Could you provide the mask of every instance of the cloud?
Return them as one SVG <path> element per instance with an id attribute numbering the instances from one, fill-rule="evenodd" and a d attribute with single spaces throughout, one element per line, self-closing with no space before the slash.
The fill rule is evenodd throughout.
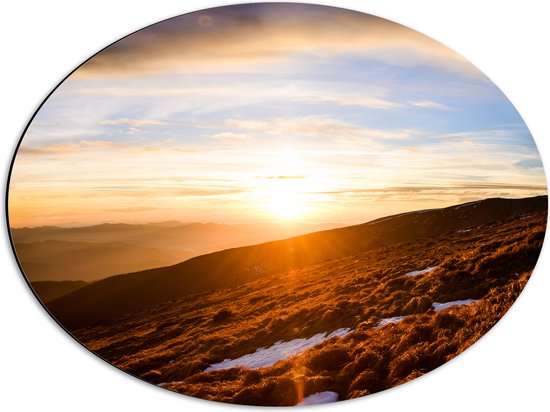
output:
<path id="1" fill-rule="evenodd" d="M 225 126 L 229 128 L 242 130 L 257 131 L 261 132 L 265 131 L 269 132 L 267 129 L 271 122 L 267 120 L 254 120 L 246 119 L 248 120 L 234 119 L 229 119 L 225 121 Z M 278 123 L 283 121 L 283 119 L 276 119 L 272 122 Z"/>
<path id="2" fill-rule="evenodd" d="M 47 144 L 40 147 L 21 145 L 18 150 L 18 155 L 42 156 L 47 155 L 58 155 L 74 153 L 84 150 L 87 148 L 113 148 L 119 145 L 113 141 L 101 140 L 81 140 L 76 142 L 70 141 L 70 142 Z"/>
<path id="3" fill-rule="evenodd" d="M 168 123 L 161 121 L 150 119 L 121 118 L 116 119 L 112 119 L 104 120 L 100 122 L 103 125 L 114 125 L 116 126 L 121 125 L 134 127 L 153 126 L 163 126 L 168 124 Z"/>
<path id="4" fill-rule="evenodd" d="M 525 159 L 515 163 L 516 166 L 523 169 L 541 169 L 543 168 L 543 164 L 541 160 L 542 159 Z"/>
<path id="5" fill-rule="evenodd" d="M 207 82 L 199 79 L 200 86 L 195 84 L 184 87 L 169 84 L 162 87 L 149 84 L 142 87 L 136 87 L 131 81 L 127 84 L 121 82 L 115 87 L 76 87 L 71 92 L 78 96 L 86 96 L 146 98 L 184 98 L 186 102 L 193 102 L 196 106 L 207 104 L 214 107 L 233 108 L 240 105 L 261 104 L 269 100 L 313 104 L 327 104 L 345 107 L 358 107 L 385 110 L 408 108 L 412 106 L 448 110 L 452 109 L 444 104 L 428 101 L 400 102 L 385 98 L 391 89 L 384 87 L 382 80 L 375 86 L 371 85 L 358 88 L 355 83 L 351 86 L 344 83 L 332 84 L 331 83 L 294 81 L 282 82 L 276 79 L 250 79 L 228 82 L 223 78 L 210 77 Z M 122 118 L 102 121 L 102 125 L 159 126 L 170 124 L 159 120 Z M 262 87 L 258 87 L 258 81 L 262 81 Z M 344 86 L 347 90 L 342 90 Z"/>
<path id="6" fill-rule="evenodd" d="M 404 103 L 399 103 L 397 102 L 379 98 L 363 96 L 356 92 L 356 95 L 349 94 L 345 95 L 333 94 L 321 94 L 310 96 L 303 100 L 310 103 L 331 103 L 343 106 L 354 106 L 365 107 L 375 109 L 403 109 L 411 106 L 416 107 L 443 110 L 453 110 L 451 107 L 441 103 L 426 100 L 424 101 L 411 101 Z"/>
<path id="7" fill-rule="evenodd" d="M 306 178 L 306 176 L 298 175 L 281 175 L 277 176 L 256 176 L 256 178 L 261 179 L 272 179 L 285 180 L 304 179 Z"/>
<path id="8" fill-rule="evenodd" d="M 120 146 L 119 143 L 107 140 L 81 140 L 79 143 L 81 147 L 83 146 L 101 148 L 111 148 L 115 147 Z"/>
<path id="9" fill-rule="evenodd" d="M 25 155 L 39 156 L 44 155 L 49 155 L 58 153 L 63 151 L 55 150 L 57 149 L 52 147 L 48 148 L 42 148 L 26 146 L 20 146 L 17 152 L 18 156 L 20 155 L 24 156 Z"/>
<path id="10" fill-rule="evenodd" d="M 153 207 L 120 207 L 122 208 L 103 209 L 104 211 L 109 212 L 117 212 L 130 213 L 143 212 L 157 210 L 157 208 Z"/>
<path id="11" fill-rule="evenodd" d="M 541 185 L 529 185 L 500 183 L 490 183 L 484 184 L 476 182 L 471 184 L 465 183 L 455 185 L 437 186 L 405 186 L 363 189 L 352 188 L 343 190 L 324 192 L 323 193 L 337 194 L 352 193 L 363 193 L 376 194 L 376 195 L 384 193 L 406 193 L 408 194 L 424 192 L 445 191 L 459 191 L 467 189 L 474 190 L 511 190 L 540 191 L 545 191 L 547 186 Z"/>
<path id="12" fill-rule="evenodd" d="M 498 144 L 503 144 L 511 142 L 517 144 L 523 144 L 520 138 L 519 132 L 521 132 L 523 128 L 518 129 L 515 127 L 510 127 L 510 128 L 475 130 L 464 131 L 451 133 L 444 133 L 438 134 L 438 139 L 454 140 L 459 142 L 462 141 L 473 141 L 486 143 L 487 142 L 494 142 Z"/>
<path id="13" fill-rule="evenodd" d="M 443 186 L 413 186 L 373 188 L 350 188 L 342 190 L 319 192 L 309 192 L 308 195 L 319 195 L 328 196 L 336 202 L 403 202 L 407 203 L 422 202 L 435 202 L 438 207 L 444 207 L 445 203 L 453 204 L 492 197 L 518 198 L 546 194 L 547 190 L 546 186 L 540 185 L 518 185 L 502 183 L 478 184 L 480 183 L 468 184 L 462 184 Z"/>
<path id="14" fill-rule="evenodd" d="M 404 105 L 399 103 L 377 98 L 362 96 L 327 94 L 319 94 L 305 97 L 304 101 L 311 103 L 331 103 L 343 106 L 358 106 L 379 109 L 395 109 L 404 107 Z"/>
<path id="15" fill-rule="evenodd" d="M 89 181 L 83 184 L 80 184 L 73 188 L 68 185 L 58 188 L 65 191 L 62 196 L 70 195 L 87 197 L 90 193 L 94 193 L 98 198 L 133 198 L 139 201 L 154 201 L 171 199 L 202 198 L 228 196 L 245 192 L 245 189 L 229 185 L 222 186 L 213 184 L 211 185 L 173 185 L 159 178 L 156 182 L 145 182 L 127 183 L 115 181 Z M 162 208 L 158 205 L 150 206 L 123 206 L 128 208 L 133 211 L 138 211 L 139 208 L 147 207 Z M 128 204 L 128 200 L 124 201 Z"/>
<path id="16" fill-rule="evenodd" d="M 76 72 L 77 76 L 150 74 L 224 70 L 253 71 L 256 63 L 277 63 L 299 54 L 320 57 L 354 54 L 379 59 L 401 65 L 434 65 L 465 73 L 478 72 L 460 56 L 426 36 L 398 24 L 366 14 L 343 9 L 322 6 L 284 3 L 277 3 L 228 6 L 182 15 L 143 29 L 120 40 L 93 57 Z M 208 26 L 203 25 L 205 20 L 210 22 Z"/>
<path id="17" fill-rule="evenodd" d="M 223 133 L 219 133 L 212 135 L 211 136 L 211 137 L 218 140 L 227 141 L 241 141 L 249 139 L 249 137 L 247 134 L 230 132 L 221 132 Z"/>
<path id="18" fill-rule="evenodd" d="M 264 120 L 236 119 L 229 119 L 225 121 L 225 127 L 230 129 L 243 130 L 258 134 L 273 135 L 291 135 L 305 137 L 317 137 L 326 138 L 330 140 L 351 142 L 366 141 L 371 142 L 389 140 L 405 140 L 418 133 L 417 131 L 400 129 L 391 130 L 368 128 L 342 121 L 338 119 L 312 116 L 290 119 L 276 118 Z"/>
<path id="19" fill-rule="evenodd" d="M 452 108 L 444 104 L 432 101 L 426 101 L 415 101 L 409 102 L 409 104 L 415 107 L 426 108 L 442 110 L 453 110 Z"/>

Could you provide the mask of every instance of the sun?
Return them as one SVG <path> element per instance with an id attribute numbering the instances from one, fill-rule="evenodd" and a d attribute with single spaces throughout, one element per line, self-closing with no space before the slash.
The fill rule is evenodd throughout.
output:
<path id="1" fill-rule="evenodd" d="M 271 192 L 266 206 L 271 213 L 284 220 L 292 220 L 300 217 L 307 213 L 308 209 L 306 202 L 304 193 L 301 193 L 286 182 L 276 189 Z"/>
<path id="2" fill-rule="evenodd" d="M 308 204 L 308 182 L 307 167 L 297 151 L 291 148 L 284 148 L 273 153 L 274 157 L 270 168 L 266 171 L 264 180 L 262 178 L 262 187 L 260 191 L 263 207 L 271 216 L 275 216 L 281 220 L 295 220 L 304 216 L 311 210 Z"/>

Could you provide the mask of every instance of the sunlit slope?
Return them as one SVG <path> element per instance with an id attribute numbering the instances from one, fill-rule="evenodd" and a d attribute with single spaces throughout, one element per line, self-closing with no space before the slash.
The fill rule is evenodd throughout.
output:
<path id="1" fill-rule="evenodd" d="M 193 258 L 177 265 L 134 273 L 115 276 L 99 281 L 53 301 L 48 306 L 53 315 L 70 330 L 75 329 L 177 298 L 216 289 L 228 287 L 276 274 L 287 270 L 354 254 L 363 251 L 429 237 L 435 237 L 451 231 L 462 230 L 547 209 L 547 196 L 523 199 L 492 199 L 440 209 L 402 214 L 359 225 L 313 233 L 288 239 L 221 251 Z"/>
<path id="2" fill-rule="evenodd" d="M 547 211 L 541 211 L 516 218 L 396 244 L 268 276 L 237 286 L 185 297 L 121 316 L 74 332 L 74 336 L 97 354 L 117 367 L 151 383 L 187 395 L 231 403 L 272 406 L 295 405 L 306 396 L 330 390 L 340 400 L 364 396 L 411 380 L 441 365 L 466 349 L 481 337 L 503 316 L 519 295 L 537 262 L 545 235 Z"/>

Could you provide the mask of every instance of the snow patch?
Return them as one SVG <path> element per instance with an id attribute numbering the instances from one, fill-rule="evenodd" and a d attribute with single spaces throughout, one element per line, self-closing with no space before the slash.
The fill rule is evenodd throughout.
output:
<path id="1" fill-rule="evenodd" d="M 446 309 L 451 307 L 458 306 L 468 305 L 479 301 L 479 299 L 468 299 L 464 300 L 461 300 L 451 301 L 443 303 L 433 302 L 432 307 L 436 312 L 439 311 Z"/>
<path id="2" fill-rule="evenodd" d="M 335 336 L 340 337 L 345 336 L 353 331 L 348 328 L 341 328 L 329 334 L 326 332 L 317 334 L 309 338 L 300 338 L 285 342 L 279 341 L 267 348 L 258 348 L 255 353 L 244 355 L 233 360 L 227 359 L 219 363 L 213 364 L 206 368 L 204 372 L 223 369 L 227 369 L 235 367 L 258 368 L 267 367 L 272 365 L 281 360 L 289 358 L 302 352 L 309 348 Z"/>
<path id="3" fill-rule="evenodd" d="M 158 383 L 157 386 L 162 387 L 164 387 L 168 385 L 175 384 L 179 383 L 179 381 L 174 381 L 170 382 L 166 382 Z"/>
<path id="4" fill-rule="evenodd" d="M 336 392 L 328 391 L 323 391 L 325 392 L 320 392 L 312 394 L 306 397 L 300 402 L 295 406 L 302 406 L 313 405 L 324 404 L 338 401 L 338 395 Z"/>
<path id="5" fill-rule="evenodd" d="M 478 302 L 479 299 L 468 299 L 464 300 L 460 300 L 452 301 L 441 303 L 437 302 L 433 302 L 432 307 L 435 312 L 441 311 L 455 306 L 460 306 L 467 305 Z M 384 318 L 379 321 L 373 328 L 377 329 L 384 327 L 390 324 L 398 323 L 412 315 L 406 315 L 404 316 L 397 316 L 388 318 Z"/>
<path id="6" fill-rule="evenodd" d="M 374 327 L 375 329 L 381 328 L 390 324 L 397 323 L 409 316 L 395 316 L 397 317 L 384 318 L 379 321 Z"/>
<path id="7" fill-rule="evenodd" d="M 427 274 L 431 272 L 437 268 L 439 266 L 434 266 L 430 267 L 425 268 L 427 269 L 413 271 L 409 272 L 406 273 L 405 276 L 415 276 Z"/>

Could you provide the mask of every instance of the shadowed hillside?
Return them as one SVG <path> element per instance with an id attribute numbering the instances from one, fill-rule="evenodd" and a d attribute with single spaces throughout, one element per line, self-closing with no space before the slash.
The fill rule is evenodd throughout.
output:
<path id="1" fill-rule="evenodd" d="M 83 281 L 38 281 L 36 282 L 31 282 L 32 288 L 37 295 L 42 301 L 46 303 L 57 298 L 58 298 L 85 286 L 87 283 Z"/>
<path id="2" fill-rule="evenodd" d="M 48 304 L 49 310 L 63 325 L 72 330 L 165 302 L 169 300 L 217 289 L 230 287 L 277 274 L 289 270 L 403 242 L 437 237 L 449 232 L 460 230 L 470 230 L 482 225 L 506 220 L 547 209 L 547 196 L 524 199 L 489 199 L 446 208 L 406 213 L 359 225 L 313 233 L 284 240 L 226 250 L 196 257 L 177 265 L 135 273 L 115 276 L 99 281 L 53 301 Z"/>

